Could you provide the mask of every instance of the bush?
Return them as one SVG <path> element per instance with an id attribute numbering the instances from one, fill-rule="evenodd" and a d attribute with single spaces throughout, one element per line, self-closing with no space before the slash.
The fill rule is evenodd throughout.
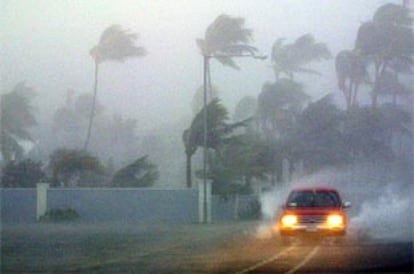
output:
<path id="1" fill-rule="evenodd" d="M 80 217 L 76 210 L 68 208 L 66 209 L 52 209 L 47 211 L 44 215 L 40 217 L 40 221 L 43 222 L 69 222 L 77 220 Z"/>

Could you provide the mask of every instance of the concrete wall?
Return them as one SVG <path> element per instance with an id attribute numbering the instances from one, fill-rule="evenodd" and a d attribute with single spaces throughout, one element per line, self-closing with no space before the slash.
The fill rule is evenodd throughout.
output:
<path id="1" fill-rule="evenodd" d="M 36 221 L 36 210 L 37 204 L 36 193 L 36 189 L 32 188 L 25 189 L 0 189 L 1 223 L 30 223 Z"/>
<path id="2" fill-rule="evenodd" d="M 196 189 L 139 189 L 133 188 L 129 189 L 101 188 L 48 188 L 47 193 L 47 209 L 61 209 L 70 208 L 75 210 L 79 213 L 81 222 L 121 222 L 130 223 L 149 222 L 153 223 L 162 222 L 193 223 L 198 222 L 198 194 Z M 36 189 L 1 189 L 1 223 L 31 223 L 36 221 L 36 208 L 37 204 Z M 254 196 L 240 196 L 236 200 L 235 196 L 224 199 L 213 195 L 212 200 L 212 222 L 229 221 L 236 219 L 238 214 L 250 206 Z"/>
<path id="3" fill-rule="evenodd" d="M 197 194 L 196 190 L 187 189 L 175 190 L 135 189 L 78 189 L 49 189 L 48 194 L 48 209 L 57 208 L 68 208 L 75 209 L 81 217 L 81 221 L 90 222 L 187 222 L 196 222 L 198 218 L 197 199 Z"/>

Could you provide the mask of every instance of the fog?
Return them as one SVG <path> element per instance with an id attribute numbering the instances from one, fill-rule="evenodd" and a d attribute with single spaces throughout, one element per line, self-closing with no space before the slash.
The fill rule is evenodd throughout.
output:
<path id="1" fill-rule="evenodd" d="M 184 175 L 184 155 L 181 136 L 193 117 L 191 102 L 196 91 L 202 84 L 202 59 L 194 39 L 204 36 L 205 29 L 221 13 L 245 18 L 247 27 L 253 29 L 254 45 L 264 54 L 269 55 L 273 42 L 278 38 L 285 37 L 289 43 L 304 33 L 312 33 L 316 39 L 326 43 L 334 57 L 339 50 L 353 48 L 357 29 L 361 23 L 370 19 L 376 8 L 385 3 L 402 1 L 324 0 L 306 1 L 300 0 L 260 1 L 190 1 L 94 1 L 31 1 L 5 0 L 0 3 L 1 60 L 0 65 L 1 93 L 10 92 L 16 84 L 22 81 L 35 89 L 37 95 L 34 103 L 38 125 L 33 131 L 40 143 L 60 146 L 50 131 L 53 113 L 65 102 L 68 89 L 72 89 L 75 94 L 92 93 L 94 65 L 88 51 L 96 45 L 103 30 L 113 24 L 118 24 L 134 33 L 139 33 L 138 45 L 147 49 L 148 55 L 142 58 L 134 58 L 122 63 L 104 62 L 100 71 L 98 99 L 109 116 L 116 113 L 125 119 L 135 119 L 137 123 L 136 134 L 140 144 L 134 147 L 139 155 L 149 154 L 161 168 L 160 185 L 183 185 Z M 269 60 L 262 61 L 244 59 L 235 61 L 242 67 L 240 71 L 223 67 L 217 62 L 212 62 L 211 70 L 213 83 L 220 91 L 220 98 L 231 113 L 239 100 L 247 95 L 258 96 L 264 82 L 275 80 Z M 308 94 L 315 100 L 329 93 L 339 96 L 332 59 L 315 65 L 324 77 L 306 76 L 300 77 Z M 155 142 L 151 136 L 159 137 L 159 142 L 152 147 L 146 146 L 148 140 Z M 48 157 L 42 153 L 43 161 Z M 157 146 L 163 146 L 156 152 Z"/>

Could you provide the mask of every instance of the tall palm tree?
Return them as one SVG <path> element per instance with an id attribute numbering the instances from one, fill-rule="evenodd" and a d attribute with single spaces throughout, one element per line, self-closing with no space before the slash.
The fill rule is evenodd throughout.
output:
<path id="1" fill-rule="evenodd" d="M 220 62 L 223 66 L 228 66 L 235 69 L 239 69 L 239 66 L 234 62 L 233 57 L 236 56 L 241 56 L 245 54 L 252 57 L 257 51 L 257 49 L 249 44 L 252 39 L 252 30 L 245 27 L 245 19 L 238 17 L 233 17 L 223 14 L 217 17 L 207 28 L 205 34 L 204 39 L 195 39 L 201 53 L 205 59 L 205 70 L 207 78 L 207 83 L 206 87 L 211 97 L 211 76 L 210 72 L 209 59 L 213 58 Z"/>
<path id="2" fill-rule="evenodd" d="M 272 47 L 271 58 L 272 66 L 276 79 L 277 81 L 282 73 L 293 79 L 295 73 L 304 73 L 319 74 L 317 71 L 304 67 L 307 64 L 314 61 L 331 58 L 331 53 L 325 44 L 320 42 L 316 42 L 312 34 L 305 34 L 296 39 L 294 43 L 288 44 L 284 44 L 285 38 L 280 38 L 275 41 Z"/>
<path id="3" fill-rule="evenodd" d="M 352 50 L 341 50 L 335 58 L 335 64 L 338 86 L 344 95 L 346 104 L 346 109 L 349 110 L 353 106 L 357 105 L 357 98 L 359 87 L 362 83 L 369 83 L 370 81 L 365 59 L 358 51 Z"/>
<path id="4" fill-rule="evenodd" d="M 374 83 L 372 91 L 372 108 L 376 108 L 377 104 L 378 91 L 380 90 L 380 80 L 390 69 L 397 73 L 404 70 L 409 72 L 414 62 L 413 56 L 414 50 L 412 19 L 409 11 L 406 7 L 394 4 L 385 4 L 376 10 L 372 20 L 361 25 L 358 32 L 355 44 L 355 48 L 363 54 L 373 60 L 374 66 L 374 74 L 373 81 Z"/>
<path id="5" fill-rule="evenodd" d="M 127 30 L 123 30 L 120 25 L 112 25 L 103 32 L 97 45 L 90 50 L 90 54 L 94 60 L 95 66 L 94 90 L 93 99 L 87 135 L 84 146 L 84 150 L 87 150 L 91 133 L 95 111 L 97 94 L 99 65 L 104 62 L 111 61 L 124 62 L 127 58 L 146 56 L 146 50 L 142 47 L 138 47 L 133 44 L 138 37 L 137 34 L 128 32 Z"/>
<path id="6" fill-rule="evenodd" d="M 21 141 L 32 141 L 32 138 L 28 129 L 29 128 L 36 125 L 37 123 L 33 113 L 33 107 L 30 101 L 30 97 L 33 93 L 33 89 L 27 86 L 23 82 L 16 85 L 13 90 L 9 93 L 1 95 L 0 116 L 0 122 L 1 126 L 0 139 L 1 151 L 3 159 L 6 163 L 12 160 L 18 160 L 23 156 L 24 150 L 21 145 Z"/>

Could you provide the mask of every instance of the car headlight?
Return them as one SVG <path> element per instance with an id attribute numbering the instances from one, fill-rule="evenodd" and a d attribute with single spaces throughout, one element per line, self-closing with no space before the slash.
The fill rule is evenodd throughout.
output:
<path id="1" fill-rule="evenodd" d="M 287 227 L 295 225 L 297 222 L 297 216 L 293 215 L 284 215 L 281 220 L 282 227 L 283 226 Z"/>
<path id="2" fill-rule="evenodd" d="M 337 214 L 333 214 L 328 216 L 327 223 L 330 227 L 340 227 L 344 225 L 344 217 L 341 215 Z"/>

